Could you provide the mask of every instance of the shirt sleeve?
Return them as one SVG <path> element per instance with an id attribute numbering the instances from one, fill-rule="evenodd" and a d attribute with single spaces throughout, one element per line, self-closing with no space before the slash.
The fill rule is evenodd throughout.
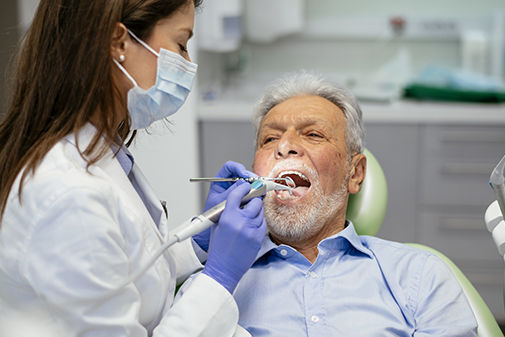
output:
<path id="1" fill-rule="evenodd" d="M 238 308 L 231 294 L 222 286 L 217 282 L 203 273 L 200 273 L 189 278 L 180 288 L 173 305 L 168 310 L 162 321 L 154 331 L 153 337 L 169 336 L 182 337 L 193 336 L 204 337 L 215 337 L 250 336 L 249 333 L 238 325 Z"/>
<path id="2" fill-rule="evenodd" d="M 420 274 L 420 280 L 418 281 L 417 304 L 414 314 L 415 324 L 414 337 L 435 336 L 453 337 L 477 336 L 477 324 L 473 312 L 459 283 L 445 263 L 437 257 L 433 255 L 429 255 Z"/>

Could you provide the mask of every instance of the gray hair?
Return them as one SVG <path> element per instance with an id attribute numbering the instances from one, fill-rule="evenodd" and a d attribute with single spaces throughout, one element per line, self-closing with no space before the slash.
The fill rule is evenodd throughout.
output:
<path id="1" fill-rule="evenodd" d="M 349 155 L 362 152 L 364 145 L 364 128 L 362 120 L 362 112 L 354 96 L 348 90 L 338 87 L 326 80 L 321 76 L 305 71 L 299 71 L 288 75 L 279 79 L 270 85 L 266 90 L 263 96 L 256 105 L 254 112 L 256 132 L 256 143 L 261 123 L 268 112 L 275 106 L 290 98 L 305 95 L 310 95 L 319 96 L 326 99 L 334 104 L 343 111 L 347 120 L 347 125 L 345 133 L 346 137 L 346 148 Z"/>

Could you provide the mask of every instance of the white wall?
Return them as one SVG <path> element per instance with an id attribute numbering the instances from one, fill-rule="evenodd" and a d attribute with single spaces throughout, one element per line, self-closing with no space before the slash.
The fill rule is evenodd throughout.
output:
<path id="1" fill-rule="evenodd" d="M 375 1 L 363 0 L 306 0 L 306 28 L 302 32 L 283 37 L 271 43 L 244 41 L 240 50 L 234 53 L 222 54 L 217 57 L 211 53 L 202 53 L 201 93 L 213 91 L 219 94 L 223 93 L 222 99 L 241 97 L 249 99 L 258 95 L 266 84 L 283 73 L 303 68 L 315 70 L 338 82 L 342 79 L 354 81 L 365 78 L 395 57 L 400 50 L 406 50 L 409 54 L 414 75 L 427 65 L 438 65 L 453 68 L 460 68 L 462 59 L 460 33 L 469 27 L 490 30 L 493 22 L 493 14 L 498 11 L 505 13 L 505 0 L 464 1 L 456 0 L 379 0 Z M 418 25 L 425 20 L 434 20 L 429 22 L 432 26 L 453 18 L 456 28 L 452 32 L 432 33 L 435 37 L 430 35 L 412 38 L 412 35 L 400 37 L 393 36 L 389 25 L 389 18 L 395 15 L 405 16 L 412 28 L 415 21 Z M 216 86 L 215 78 L 220 78 L 222 87 Z M 348 30 L 354 33 L 346 36 L 340 33 Z M 216 76 L 216 69 L 222 69 Z M 505 56 L 505 49 L 500 52 Z M 501 66 L 505 67 L 504 59 Z M 492 66 L 488 71 L 492 73 Z M 377 26 L 380 33 L 375 30 Z"/>

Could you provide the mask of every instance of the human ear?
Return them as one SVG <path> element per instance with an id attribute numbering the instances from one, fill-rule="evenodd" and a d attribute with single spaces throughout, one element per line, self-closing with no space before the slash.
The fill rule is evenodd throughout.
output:
<path id="1" fill-rule="evenodd" d="M 128 31 L 126 27 L 123 23 L 118 22 L 115 26 L 111 39 L 111 46 L 110 44 L 111 52 L 111 57 L 119 62 L 123 62 L 127 57 Z"/>
<path id="2" fill-rule="evenodd" d="M 360 153 L 353 156 L 351 160 L 350 167 L 350 176 L 348 186 L 348 192 L 352 194 L 359 192 L 362 183 L 365 177 L 366 173 L 366 162 L 367 160 L 365 154 Z"/>

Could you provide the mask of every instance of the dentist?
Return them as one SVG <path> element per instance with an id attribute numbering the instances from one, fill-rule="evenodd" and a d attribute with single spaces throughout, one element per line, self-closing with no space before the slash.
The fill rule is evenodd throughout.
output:
<path id="1" fill-rule="evenodd" d="M 257 197 L 241 209 L 240 202 L 250 189 L 249 183 L 237 183 L 232 186 L 212 185 L 207 199 L 206 210 L 226 199 L 227 206 L 211 234 L 205 233 L 171 247 L 138 279 L 119 289 L 119 285 L 143 265 L 163 243 L 167 234 L 167 220 L 163 209 L 124 144 L 130 144 L 137 131 L 176 112 L 184 102 L 191 89 L 197 66 L 190 61 L 186 47 L 192 35 L 195 9 L 202 0 L 41 0 L 18 57 L 11 101 L 0 127 L 0 334 L 19 333 L 27 326 L 38 322 L 36 335 L 67 336 L 233 336 L 246 331 L 237 326 L 238 310 L 231 294 L 255 258 L 265 233 L 262 202 Z M 208 259 L 202 273 L 190 280 L 174 299 L 176 280 L 181 280 L 202 266 L 195 253 L 199 246 L 208 251 Z M 223 177 L 253 175 L 240 164 L 228 162 L 217 175 Z"/>

